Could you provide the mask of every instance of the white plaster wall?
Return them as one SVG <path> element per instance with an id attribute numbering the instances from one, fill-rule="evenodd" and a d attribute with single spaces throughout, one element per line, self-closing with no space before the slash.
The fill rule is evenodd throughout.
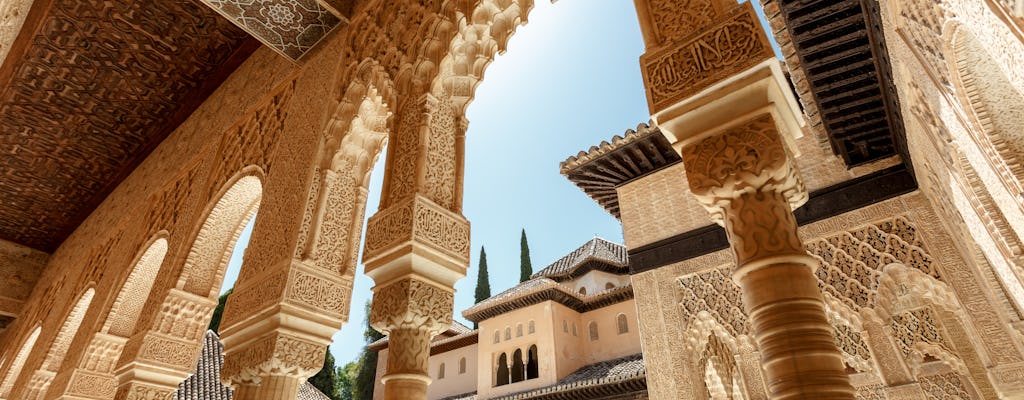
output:
<path id="1" fill-rule="evenodd" d="M 580 317 L 581 325 L 580 337 L 585 358 L 584 364 L 589 364 L 618 358 L 639 353 L 642 351 L 638 325 L 638 318 L 634 299 L 585 313 Z M 628 333 L 618 334 L 617 315 L 624 314 L 628 322 Z M 598 340 L 591 341 L 589 335 L 589 322 L 596 322 L 598 329 Z"/>
<path id="2" fill-rule="evenodd" d="M 588 296 L 606 290 L 606 284 L 610 283 L 616 287 L 621 287 L 630 284 L 629 275 L 618 275 L 609 273 L 602 271 L 591 271 L 573 280 L 562 282 L 562 284 L 571 288 L 579 294 L 580 288 L 585 288 Z"/>
<path id="3" fill-rule="evenodd" d="M 477 378 L 477 390 L 479 398 L 484 399 L 505 394 L 552 385 L 558 380 L 554 361 L 556 357 L 554 338 L 562 327 L 553 325 L 554 318 L 552 315 L 556 307 L 564 307 L 552 301 L 546 301 L 541 303 L 520 309 L 480 322 L 480 335 L 478 355 L 480 374 Z M 531 345 L 537 345 L 539 365 L 537 378 L 495 387 L 496 365 L 500 354 L 504 352 L 511 360 L 516 349 L 522 350 L 525 358 Z M 504 330 L 508 326 L 512 331 L 512 340 L 505 340 Z M 499 343 L 495 344 L 493 338 L 494 330 L 500 330 L 501 336 Z M 516 324 L 523 324 L 523 336 L 516 337 Z M 535 322 L 535 333 L 529 334 L 528 324 L 531 319 Z"/>
<path id="4" fill-rule="evenodd" d="M 475 391 L 478 378 L 478 345 L 474 344 L 431 356 L 429 362 L 429 375 L 433 380 L 428 389 L 427 398 L 432 400 L 469 392 Z M 466 372 L 460 374 L 459 369 L 461 358 L 466 358 Z M 440 365 L 445 364 L 445 374 L 444 378 L 439 377 Z"/>

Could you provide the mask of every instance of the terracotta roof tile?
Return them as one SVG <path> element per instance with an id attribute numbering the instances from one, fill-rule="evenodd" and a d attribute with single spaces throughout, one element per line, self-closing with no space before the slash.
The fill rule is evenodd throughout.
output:
<path id="1" fill-rule="evenodd" d="M 533 278 L 545 277 L 555 279 L 571 276 L 578 269 L 586 265 L 588 261 L 594 261 L 609 268 L 601 268 L 624 273 L 628 273 L 628 256 L 625 246 L 596 237 L 589 241 L 533 275 Z"/>

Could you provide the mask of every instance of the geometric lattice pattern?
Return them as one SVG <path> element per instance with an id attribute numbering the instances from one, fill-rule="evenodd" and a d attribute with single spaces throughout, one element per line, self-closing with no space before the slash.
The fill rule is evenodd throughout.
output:
<path id="1" fill-rule="evenodd" d="M 908 267 L 917 269 L 941 281 L 940 275 L 930 255 L 922 248 L 923 243 L 915 227 L 902 217 L 892 219 L 862 227 L 858 229 L 807 243 L 806 247 L 809 253 L 820 260 L 821 264 L 816 273 L 823 291 L 842 301 L 855 310 L 865 307 L 872 307 L 872 294 L 877 288 L 882 269 L 890 263 L 902 263 Z"/>
<path id="2" fill-rule="evenodd" d="M 928 399 L 933 400 L 968 400 L 973 399 L 968 393 L 959 375 L 955 373 L 947 373 L 930 376 L 920 377 L 919 381 Z"/>
<path id="3" fill-rule="evenodd" d="M 869 371 L 873 369 L 871 363 L 871 353 L 861 334 L 845 325 L 833 322 L 834 329 L 834 334 L 837 343 L 844 356 L 844 361 L 858 371 L 863 372 Z"/>
<path id="4" fill-rule="evenodd" d="M 919 309 L 906 312 L 893 316 L 892 324 L 893 336 L 896 340 L 896 343 L 905 358 L 909 357 L 913 351 L 914 343 L 924 343 L 938 346 L 951 353 L 947 344 L 936 324 L 936 317 L 929 307 Z"/>
<path id="5" fill-rule="evenodd" d="M 733 336 L 748 334 L 747 318 L 742 308 L 742 302 L 740 288 L 730 279 L 731 267 L 727 267 L 708 271 L 679 278 L 681 298 L 680 303 L 687 315 L 695 315 L 701 311 L 709 312 L 715 320 L 723 324 Z"/>
<path id="6" fill-rule="evenodd" d="M 340 19 L 320 5 L 317 0 L 201 0 L 234 23 L 254 36 L 270 47 L 293 60 L 297 60 L 322 39 L 335 27 L 341 23 Z"/>

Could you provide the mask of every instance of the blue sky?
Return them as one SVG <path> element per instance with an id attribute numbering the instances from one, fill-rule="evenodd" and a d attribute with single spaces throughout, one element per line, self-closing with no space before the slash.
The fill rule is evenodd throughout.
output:
<path id="1" fill-rule="evenodd" d="M 559 162 L 649 119 L 638 59 L 644 49 L 632 0 L 561 0 L 555 5 L 546 0 L 537 0 L 528 24 L 519 28 L 508 44 L 508 50 L 491 64 L 466 115 L 470 122 L 467 134 L 464 214 L 472 224 L 472 261 L 466 277 L 456 283 L 455 318 L 467 324 L 459 313 L 473 304 L 480 246 L 486 246 L 492 295 L 518 284 L 520 229 L 526 228 L 535 272 L 595 236 L 622 243 L 621 224 L 559 173 Z M 355 360 L 363 346 L 364 304 L 371 296 L 372 280 L 363 275 L 361 262 L 356 277 L 349 322 L 335 335 L 332 350 L 339 365 Z M 371 177 L 367 217 L 377 212 L 385 162 L 382 156 Z M 236 250 L 229 265 L 223 291 L 233 286 L 243 251 Z M 240 237 L 239 244 L 248 242 L 249 228 Z"/>

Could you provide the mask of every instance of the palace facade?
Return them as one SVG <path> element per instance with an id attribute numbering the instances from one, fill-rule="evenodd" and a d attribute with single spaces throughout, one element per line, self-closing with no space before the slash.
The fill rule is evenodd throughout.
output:
<path id="1" fill-rule="evenodd" d="M 430 364 L 432 338 L 452 329 L 454 285 L 469 265 L 469 222 L 461 215 L 466 110 L 488 65 L 528 16 L 533 0 L 249 0 L 145 1 L 13 0 L 0 3 L 0 145 L 0 399 L 165 399 L 194 371 L 230 253 L 243 227 L 255 218 L 250 246 L 220 326 L 224 347 L 223 378 L 238 399 L 295 399 L 304 381 L 320 369 L 331 337 L 348 318 L 353 277 L 360 247 L 366 272 L 375 282 L 371 324 L 389 335 L 387 368 L 381 377 L 383 399 L 425 399 L 436 380 Z M 1020 0 L 760 0 L 770 25 L 762 27 L 750 4 L 727 0 L 635 0 L 646 51 L 640 60 L 652 122 L 566 160 L 561 171 L 623 223 L 640 340 L 651 398 L 1019 398 L 1024 396 L 1024 246 L 1024 3 Z M 494 395 L 531 385 L 528 340 L 515 337 L 478 361 L 505 354 L 510 378 Z M 362 236 L 368 177 L 386 140 L 389 144 L 381 202 Z M 597 358 L 538 368 L 536 381 L 551 385 Z M 497 327 L 481 315 L 478 357 Z M 523 382 L 512 382 L 517 350 L 525 362 Z M 477 365 L 477 382 L 489 380 L 493 372 Z M 776 58 L 767 35 L 778 42 L 783 59 Z"/>
<path id="2" fill-rule="evenodd" d="M 625 247 L 599 238 L 594 238 L 535 274 L 530 279 L 478 303 L 461 313 L 464 317 L 478 324 L 478 329 L 471 330 L 456 321 L 446 332 L 434 338 L 430 346 L 429 375 L 433 380 L 426 395 L 429 400 L 516 399 L 647 399 L 646 377 L 637 322 L 637 314 Z M 387 373 L 389 339 L 385 337 L 368 347 L 378 352 L 377 385 L 374 392 L 375 399 L 384 399 L 382 379 Z"/>

